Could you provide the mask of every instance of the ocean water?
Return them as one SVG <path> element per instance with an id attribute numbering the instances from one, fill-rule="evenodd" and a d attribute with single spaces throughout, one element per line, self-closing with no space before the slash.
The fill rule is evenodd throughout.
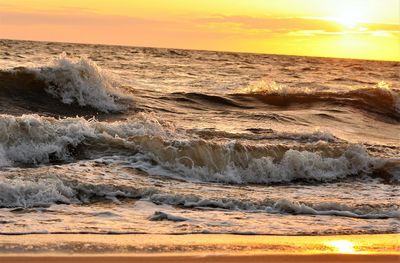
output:
<path id="1" fill-rule="evenodd" d="M 0 40 L 0 234 L 61 233 L 160 233 L 168 234 L 213 233 L 302 235 L 398 233 L 400 225 L 399 195 L 400 191 L 400 62 L 389 62 L 183 50 Z"/>

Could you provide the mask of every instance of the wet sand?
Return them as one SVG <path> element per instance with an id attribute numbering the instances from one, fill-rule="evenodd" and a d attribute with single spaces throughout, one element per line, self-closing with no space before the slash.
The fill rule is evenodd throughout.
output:
<path id="1" fill-rule="evenodd" d="M 22 235 L 0 236 L 0 262 L 68 262 L 85 263 L 94 262 L 98 263 L 107 262 L 258 262 L 400 262 L 400 234 L 377 235 L 309 236 L 272 236 L 208 235 L 204 234 L 192 235 L 103 235 L 82 234 L 78 235 L 53 234 L 49 235 Z"/>
<path id="2" fill-rule="evenodd" d="M 142 257 L 128 256 L 112 257 L 88 256 L 84 257 L 80 256 L 76 257 L 7 257 L 1 257 L 1 262 L 20 263 L 20 262 L 45 263 L 65 263 L 69 262 L 82 263 L 94 263 L 119 262 L 121 263 L 134 262 L 159 263 L 164 262 L 197 262 L 201 263 L 224 262 L 238 263 L 253 262 L 274 262 L 278 263 L 282 262 L 296 262 L 300 263 L 305 262 L 353 262 L 388 262 L 400 262 L 400 256 L 388 255 L 296 255 L 287 256 L 283 255 L 260 255 L 258 256 L 207 256 L 203 257 L 183 256 L 174 256 L 168 257 L 154 256 Z"/>

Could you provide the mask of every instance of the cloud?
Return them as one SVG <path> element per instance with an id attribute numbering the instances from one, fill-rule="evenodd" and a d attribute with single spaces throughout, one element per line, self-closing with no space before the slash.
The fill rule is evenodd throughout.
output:
<path id="1" fill-rule="evenodd" d="M 105 26 L 148 25 L 158 25 L 166 22 L 153 19 L 146 19 L 122 16 L 101 15 L 89 12 L 77 12 L 73 13 L 57 12 L 48 13 L 38 12 L 0 12 L 0 20 L 3 25 L 65 25 L 72 26 L 70 25 L 83 26 Z"/>
<path id="2" fill-rule="evenodd" d="M 400 37 L 400 31 L 398 30 L 370 30 L 362 26 L 359 27 L 352 30 L 350 30 L 334 32 L 330 32 L 322 30 L 301 30 L 291 31 L 287 33 L 288 36 L 301 37 L 325 36 L 329 36 L 352 35 L 368 36 L 383 37 Z"/>
<path id="3" fill-rule="evenodd" d="M 342 29 L 340 25 L 331 21 L 319 19 L 291 18 L 262 18 L 246 16 L 213 16 L 215 17 L 202 18 L 195 20 L 202 24 L 208 24 L 206 23 L 217 24 L 234 23 L 240 25 L 244 29 L 266 29 L 277 32 L 293 31 L 298 30 L 320 30 L 336 32 Z"/>
<path id="4" fill-rule="evenodd" d="M 374 23 L 360 23 L 360 26 L 372 31 L 391 31 L 395 32 L 396 31 L 400 32 L 400 24 L 392 24 Z"/>
<path id="5" fill-rule="evenodd" d="M 336 21 L 319 18 L 302 18 L 294 17 L 284 18 L 266 17 L 232 16 L 216 15 L 211 17 L 194 19 L 193 22 L 203 26 L 208 25 L 214 28 L 221 27 L 226 27 L 226 25 L 233 25 L 237 29 L 259 31 L 281 33 L 298 32 L 311 32 L 333 34 L 340 33 L 346 31 L 340 23 Z M 359 27 L 362 28 L 373 31 L 400 31 L 400 26 L 397 24 L 369 23 L 360 23 Z"/>
<path id="6" fill-rule="evenodd" d="M 70 9 L 58 9 L 60 10 L 30 12 L 16 11 L 0 11 L 0 26 L 42 27 L 46 26 L 57 27 L 71 27 L 78 31 L 91 28 L 100 28 L 111 34 L 122 32 L 136 33 L 137 37 L 144 34 L 148 37 L 152 34 L 168 35 L 178 38 L 191 37 L 214 39 L 234 38 L 261 39 L 271 38 L 279 36 L 300 37 L 310 37 L 318 35 L 369 34 L 375 32 L 373 36 L 391 36 L 400 34 L 399 25 L 372 23 L 363 23 L 358 26 L 362 29 L 346 30 L 339 22 L 318 18 L 302 18 L 290 17 L 286 18 L 218 15 L 203 17 L 194 17 L 186 16 L 154 19 L 135 17 L 99 14 L 87 9 L 74 11 Z"/>

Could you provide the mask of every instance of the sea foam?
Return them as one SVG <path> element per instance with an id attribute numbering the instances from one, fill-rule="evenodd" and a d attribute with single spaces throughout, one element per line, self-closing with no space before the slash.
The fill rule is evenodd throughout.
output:
<path id="1" fill-rule="evenodd" d="M 238 89 L 236 94 L 255 96 L 261 98 L 261 100 L 268 104 L 279 105 L 285 105 L 293 103 L 312 103 L 319 102 L 330 103 L 339 102 L 352 107 L 359 107 L 368 110 L 375 110 L 385 112 L 393 112 L 398 116 L 400 113 L 400 94 L 386 82 L 382 81 L 373 86 L 367 86 L 355 87 L 346 91 L 319 90 L 319 89 L 303 87 L 302 88 L 289 86 L 271 81 L 261 80 L 252 83 L 246 87 Z"/>
<path id="2" fill-rule="evenodd" d="M 113 79 L 108 72 L 102 69 L 93 61 L 84 57 L 77 59 L 68 58 L 66 54 L 64 53 L 55 59 L 47 66 L 33 69 L 39 79 L 45 81 L 48 87 L 46 91 L 53 96 L 60 99 L 63 103 L 68 104 L 76 103 L 82 106 L 89 106 L 103 112 L 119 111 L 124 109 L 123 104 L 119 103 L 123 99 L 132 99 L 132 97 L 123 93 L 122 91 L 116 88 L 117 84 Z"/>
<path id="3" fill-rule="evenodd" d="M 168 122 L 161 121 L 152 114 L 139 114 L 124 121 L 108 122 L 78 118 L 57 119 L 32 115 L 17 117 L 6 115 L 0 115 L 0 158 L 2 166 L 24 164 L 44 164 L 54 162 L 68 162 L 83 158 L 90 158 L 115 155 L 125 162 L 129 162 L 133 168 L 141 169 L 152 175 L 163 175 L 191 180 L 240 184 L 257 183 L 261 184 L 291 182 L 298 180 L 331 181 L 353 175 L 370 174 L 384 166 L 385 160 L 371 157 L 364 146 L 342 143 L 337 145 L 324 141 L 311 142 L 297 149 L 295 145 L 288 145 L 276 142 L 251 145 L 236 140 L 220 141 L 210 141 L 188 135 L 184 130 L 178 129 Z M 301 137 L 309 136 L 314 139 L 315 133 L 301 135 Z"/>
<path id="4" fill-rule="evenodd" d="M 396 205 L 380 206 L 373 207 L 366 205 L 341 204 L 322 200 L 309 203 L 284 198 L 276 199 L 253 200 L 240 197 L 213 198 L 200 193 L 194 195 L 190 194 L 170 193 L 154 188 L 140 188 L 118 185 L 118 183 L 106 185 L 89 181 L 85 182 L 84 178 L 78 181 L 63 178 L 53 174 L 40 176 L 4 178 L 0 175 L 0 208 L 16 208 L 47 207 L 53 204 L 82 204 L 95 202 L 100 199 L 111 200 L 118 203 L 118 198 L 130 198 L 148 201 L 158 204 L 171 205 L 184 208 L 212 209 L 232 211 L 263 212 L 274 214 L 317 215 L 372 219 L 400 218 L 400 211 Z M 155 221 L 167 220 L 179 222 L 189 219 L 161 212 L 157 212 L 148 219 Z"/>

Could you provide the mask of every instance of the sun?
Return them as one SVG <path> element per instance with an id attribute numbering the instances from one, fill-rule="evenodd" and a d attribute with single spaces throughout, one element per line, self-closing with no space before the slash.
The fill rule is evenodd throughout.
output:
<path id="1" fill-rule="evenodd" d="M 357 16 L 351 12 L 345 11 L 337 18 L 337 21 L 343 25 L 348 28 L 354 28 L 359 22 L 359 20 Z"/>
<path id="2" fill-rule="evenodd" d="M 337 17 L 335 20 L 347 28 L 351 29 L 356 27 L 362 20 L 362 16 L 360 11 L 355 9 L 348 9 L 350 8 L 343 10 Z"/>
<path id="3" fill-rule="evenodd" d="M 337 252 L 345 254 L 352 254 L 356 252 L 354 248 L 354 243 L 350 241 L 346 240 L 336 240 L 328 242 L 328 245 L 335 249 Z"/>

